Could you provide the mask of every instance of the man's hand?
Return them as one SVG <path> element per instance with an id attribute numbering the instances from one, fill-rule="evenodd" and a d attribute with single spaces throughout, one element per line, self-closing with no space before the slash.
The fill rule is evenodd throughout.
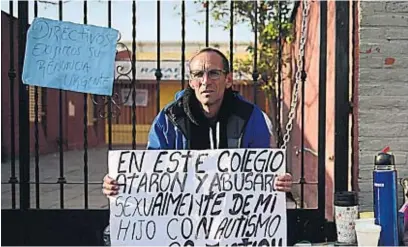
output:
<path id="1" fill-rule="evenodd" d="M 119 186 L 118 186 L 116 181 L 107 175 L 106 175 L 103 180 L 103 187 L 102 191 L 105 196 L 110 196 L 118 194 Z"/>
<path id="2" fill-rule="evenodd" d="M 290 192 L 292 187 L 292 183 L 293 183 L 291 174 L 287 173 L 283 175 L 280 175 L 276 178 L 275 183 L 275 188 L 277 191 L 286 192 Z"/>

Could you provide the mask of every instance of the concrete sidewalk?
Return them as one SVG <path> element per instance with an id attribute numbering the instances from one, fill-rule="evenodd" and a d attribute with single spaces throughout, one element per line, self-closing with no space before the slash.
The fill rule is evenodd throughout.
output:
<path id="1" fill-rule="evenodd" d="M 65 209 L 80 209 L 85 207 L 84 164 L 84 150 L 64 151 L 63 159 L 64 165 L 62 170 L 67 182 L 63 187 L 64 194 L 63 199 Z M 41 155 L 39 158 L 39 182 L 48 184 L 40 184 L 40 188 L 38 192 L 40 205 L 40 209 L 57 209 L 61 208 L 61 202 L 60 185 L 57 183 L 60 172 L 60 159 L 59 153 Z M 102 180 L 107 171 L 107 147 L 88 149 L 88 208 L 95 209 L 107 208 L 109 202 L 102 193 Z M 8 209 L 12 208 L 12 188 L 11 184 L 2 184 L 1 189 L 2 193 L 1 198 L 1 203 L 2 209 Z M 30 162 L 30 180 L 32 183 L 30 186 L 30 204 L 32 208 L 36 208 L 36 196 L 37 194 L 35 182 L 35 161 L 33 157 Z M 1 177 L 2 183 L 7 183 L 11 176 L 11 161 L 2 164 L 1 171 Z M 16 184 L 16 207 L 19 208 L 19 186 Z M 15 166 L 17 180 L 19 178 L 19 163 L 17 159 Z"/>

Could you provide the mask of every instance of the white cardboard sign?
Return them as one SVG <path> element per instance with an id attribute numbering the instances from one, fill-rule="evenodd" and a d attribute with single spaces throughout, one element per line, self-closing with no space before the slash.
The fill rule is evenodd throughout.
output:
<path id="1" fill-rule="evenodd" d="M 228 246 L 287 246 L 286 199 L 285 193 L 275 191 L 273 184 L 276 176 L 285 173 L 285 151 L 280 149 L 221 149 L 217 150 L 127 150 L 109 151 L 109 175 L 118 181 L 120 188 L 119 194 L 110 198 L 110 223 L 111 245 L 116 246 Z"/>

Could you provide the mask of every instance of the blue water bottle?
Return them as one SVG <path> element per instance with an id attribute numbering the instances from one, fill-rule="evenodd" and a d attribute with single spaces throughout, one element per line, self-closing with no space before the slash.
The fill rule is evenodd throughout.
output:
<path id="1" fill-rule="evenodd" d="M 397 173 L 395 165 L 394 155 L 389 153 L 389 147 L 385 147 L 375 158 L 375 164 L 373 174 L 374 211 L 376 224 L 381 226 L 381 231 L 379 243 L 379 246 L 399 246 L 398 227 L 398 213 L 397 180 Z"/>

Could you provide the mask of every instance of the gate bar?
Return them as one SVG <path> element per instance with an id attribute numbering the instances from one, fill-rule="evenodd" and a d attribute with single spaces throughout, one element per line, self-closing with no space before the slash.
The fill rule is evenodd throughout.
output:
<path id="1" fill-rule="evenodd" d="M 157 68 L 155 74 L 157 84 L 156 85 L 156 105 L 156 112 L 158 115 L 161 109 L 160 106 L 160 84 L 162 76 L 160 60 L 161 59 L 160 56 L 161 41 L 160 32 L 161 8 L 161 4 L 160 0 L 158 0 L 157 3 Z"/>
<path id="2" fill-rule="evenodd" d="M 181 36 L 182 40 L 181 47 L 181 59 L 182 63 L 181 72 L 181 88 L 183 91 L 185 84 L 185 42 L 185 38 L 186 34 L 185 29 L 185 0 L 181 0 Z"/>
<path id="3" fill-rule="evenodd" d="M 19 157 L 20 195 L 20 209 L 24 211 L 30 209 L 30 187 L 29 183 L 30 177 L 30 136 L 29 109 L 28 90 L 28 86 L 23 84 L 21 76 L 19 76 Z M 24 63 L 27 29 L 28 31 L 28 1 L 18 1 L 18 27 L 19 31 L 18 40 L 18 50 L 19 58 L 18 62 L 19 66 L 19 74 L 22 75 Z M 10 13 L 10 18 L 13 18 L 13 13 Z"/>
<path id="4" fill-rule="evenodd" d="M 132 80 L 131 84 L 130 89 L 132 93 L 132 149 L 136 149 L 136 82 L 136 30 L 136 0 L 133 0 L 132 5 L 132 64 Z"/>
<path id="5" fill-rule="evenodd" d="M 302 64 L 302 68 L 296 68 L 301 70 L 301 115 L 300 113 L 301 121 L 301 136 L 300 134 L 301 142 L 300 147 L 301 152 L 300 153 L 301 165 L 300 186 L 301 207 L 303 210 L 304 206 L 305 186 L 307 184 L 308 184 L 305 177 L 305 164 L 304 160 L 305 156 L 305 144 L 304 146 L 305 140 L 305 90 L 307 74 L 305 68 L 306 67 L 305 62 L 306 53 L 306 49 L 305 47 L 304 53 L 305 53 L 303 57 L 301 59 L 303 60 Z M 302 2 L 302 8 L 305 8 L 304 2 Z M 309 24 L 304 24 L 307 25 Z"/>
<path id="6" fill-rule="evenodd" d="M 107 97 L 108 109 L 108 149 L 111 150 L 112 150 L 112 97 L 110 96 Z M 112 4 L 111 0 L 108 0 L 108 27 L 111 28 L 112 24 Z M 116 71 L 116 67 L 115 65 L 115 69 Z M 103 124 L 105 124 L 104 122 Z M 114 92 L 113 93 L 114 95 Z"/>
<path id="7" fill-rule="evenodd" d="M 9 181 L 11 183 L 12 195 L 12 209 L 16 209 L 16 184 L 18 181 L 16 176 L 15 153 L 15 105 L 14 107 L 15 101 L 15 90 L 14 88 L 15 84 L 16 72 L 14 67 L 15 65 L 15 51 L 14 47 L 15 43 L 14 34 L 14 12 L 13 5 L 14 1 L 10 0 L 9 3 L 10 16 L 9 17 L 9 32 L 10 38 L 9 36 L 10 48 L 10 65 L 8 75 L 10 82 L 10 110 L 11 114 L 10 119 L 10 128 L 11 134 L 10 132 L 11 141 L 10 139 L 11 148 L 10 152 L 11 160 L 11 175 Z"/>
<path id="8" fill-rule="evenodd" d="M 233 37 L 234 15 L 234 1 L 231 0 L 230 3 L 230 49 L 230 72 L 232 76 L 233 79 L 233 57 L 234 49 L 233 51 L 234 46 Z"/>
<path id="9" fill-rule="evenodd" d="M 254 25 L 254 47 L 253 51 L 254 56 L 253 61 L 253 71 L 252 75 L 253 81 L 253 96 L 254 104 L 257 104 L 257 82 L 259 75 L 258 71 L 257 70 L 257 54 L 258 30 L 258 5 L 257 0 L 253 2 L 254 6 Z"/>
<path id="10" fill-rule="evenodd" d="M 277 40 L 278 48 L 278 72 L 277 83 L 278 91 L 277 100 L 276 117 L 277 115 L 276 122 L 276 126 L 273 127 L 277 130 L 275 132 L 277 136 L 275 138 L 275 143 L 276 141 L 278 147 L 281 147 L 283 143 L 282 144 L 281 129 L 281 105 L 282 91 L 281 93 L 282 87 L 281 88 L 282 82 L 282 48 L 283 50 L 282 38 L 283 34 L 282 29 L 282 5 L 281 1 L 278 1 L 278 30 L 279 32 Z"/>
<path id="11" fill-rule="evenodd" d="M 336 29 L 335 62 L 335 133 L 335 159 L 334 164 L 335 186 L 335 191 L 348 191 L 349 165 L 349 144 L 348 140 L 349 124 L 349 1 L 336 1 Z"/>
<path id="12" fill-rule="evenodd" d="M 206 12 L 206 16 L 205 33 L 205 39 L 206 47 L 210 46 L 209 45 L 209 2 L 210 1 L 206 0 L 205 4 Z"/>
<path id="13" fill-rule="evenodd" d="M 327 1 L 320 1 L 320 49 L 319 72 L 319 85 L 318 126 L 318 208 L 322 218 L 323 220 L 325 216 L 325 195 L 326 157 L 326 105 L 327 97 L 326 99 L 327 67 Z"/>
<path id="14" fill-rule="evenodd" d="M 63 93 L 62 89 L 59 89 L 59 144 L 60 172 L 60 176 L 57 181 L 60 185 L 60 206 L 62 210 L 64 207 L 64 184 L 66 183 L 66 179 L 64 176 L 64 154 L 63 147 L 64 143 L 63 130 Z M 63 21 L 63 2 L 60 0 L 58 4 L 59 8 L 59 20 Z"/>
<path id="15" fill-rule="evenodd" d="M 357 123 L 358 119 L 353 111 L 354 107 L 350 107 L 351 119 L 351 128 L 350 132 L 352 146 L 350 163 L 351 161 L 351 185 L 352 190 L 358 190 L 358 171 L 359 173 L 358 164 L 358 131 L 358 127 Z M 356 53 L 356 49 L 353 49 L 351 60 L 352 61 L 351 82 L 352 86 L 351 91 L 351 102 L 353 106 L 358 104 L 358 85 L 356 79 L 358 79 L 358 74 L 355 73 L 359 63 L 358 59 L 358 55 Z M 358 47 L 358 37 L 356 33 L 356 29 L 358 29 L 359 22 L 358 3 L 352 1 L 352 47 Z"/>
<path id="16" fill-rule="evenodd" d="M 38 109 L 39 111 L 38 102 L 39 98 L 38 97 L 38 91 L 39 89 L 36 85 L 34 88 L 34 101 L 35 121 L 34 137 L 35 139 L 35 182 L 36 202 L 36 208 L 39 209 L 40 207 L 40 191 L 39 172 L 39 137 L 38 120 L 39 114 Z M 38 1 L 36 0 L 34 2 L 34 17 L 38 17 Z M 42 104 L 43 106 L 43 101 Z"/>
<path id="17" fill-rule="evenodd" d="M 84 168 L 83 172 L 84 176 L 84 204 L 85 209 L 88 209 L 88 156 L 88 94 L 84 92 L 84 109 L 83 107 L 84 113 L 83 123 L 84 131 L 83 130 L 84 137 L 84 141 L 83 145 L 84 149 L 84 154 L 83 158 L 84 162 Z M 88 24 L 88 20 L 87 15 L 88 9 L 87 0 L 84 0 L 83 5 L 83 9 L 84 19 L 83 21 L 85 25 Z M 93 116 L 90 117 L 93 118 Z"/>

